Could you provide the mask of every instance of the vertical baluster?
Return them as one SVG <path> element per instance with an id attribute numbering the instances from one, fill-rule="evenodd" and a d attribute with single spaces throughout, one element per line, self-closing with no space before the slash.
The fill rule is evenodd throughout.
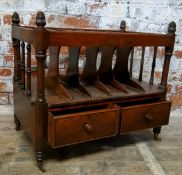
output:
<path id="1" fill-rule="evenodd" d="M 15 82 L 18 78 L 17 77 L 17 40 L 14 39 L 13 41 L 14 55 L 14 77 L 13 78 Z"/>
<path id="2" fill-rule="evenodd" d="M 20 49 L 20 42 L 18 39 L 17 44 L 17 77 L 19 81 L 19 85 L 21 85 L 21 62 Z"/>
<path id="3" fill-rule="evenodd" d="M 31 46 L 28 42 L 27 47 L 27 67 L 26 71 L 27 75 L 27 82 L 26 95 L 30 96 L 31 94 Z"/>
<path id="4" fill-rule="evenodd" d="M 131 51 L 130 64 L 130 69 L 129 74 L 130 78 L 132 78 L 133 66 L 133 62 L 134 50 L 134 46 Z"/>
<path id="5" fill-rule="evenodd" d="M 150 85 L 153 85 L 154 77 L 154 72 L 156 64 L 156 60 L 157 48 L 159 47 L 155 46 L 154 48 L 154 52 L 152 65 L 151 74 L 150 81 Z"/>
<path id="6" fill-rule="evenodd" d="M 17 49 L 18 41 L 19 40 L 13 39 L 13 43 L 14 53 L 14 79 L 13 77 L 14 81 L 17 81 L 18 79 L 18 74 L 17 76 L 18 69 L 17 56 Z"/>
<path id="7" fill-rule="evenodd" d="M 22 50 L 21 55 L 21 62 L 20 66 L 21 72 L 21 89 L 24 90 L 25 90 L 25 44 L 22 40 L 21 47 L 21 52 Z"/>
<path id="8" fill-rule="evenodd" d="M 139 81 L 142 81 L 143 71 L 144 57 L 145 51 L 145 47 L 142 47 L 142 55 L 140 65 L 140 70 L 139 77 Z"/>

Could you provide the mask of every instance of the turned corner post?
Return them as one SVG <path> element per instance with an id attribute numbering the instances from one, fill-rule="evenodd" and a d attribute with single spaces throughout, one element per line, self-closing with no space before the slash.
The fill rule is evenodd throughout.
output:
<path id="1" fill-rule="evenodd" d="M 39 11 L 37 14 L 36 19 L 36 25 L 37 27 L 35 32 L 35 36 L 34 43 L 36 55 L 37 65 L 37 94 L 35 106 L 35 141 L 36 143 L 35 148 L 37 164 L 42 171 L 45 171 L 42 166 L 43 156 L 43 154 L 46 148 L 47 125 L 48 109 L 45 96 L 45 69 L 44 65 L 46 58 L 46 51 L 48 47 L 48 43 L 47 41 L 48 39 L 46 30 L 44 27 L 46 24 L 45 17 L 44 13 Z"/>
<path id="2" fill-rule="evenodd" d="M 165 47 L 165 58 L 164 62 L 162 75 L 161 82 L 159 87 L 163 89 L 167 90 L 167 83 L 169 70 L 170 60 L 172 56 L 174 47 L 174 43 L 173 44 L 173 45 L 169 47 Z M 174 41 L 175 43 L 175 36 L 176 26 L 175 22 L 171 22 L 168 27 L 168 33 L 166 34 L 173 35 L 174 37 Z"/>
<path id="3" fill-rule="evenodd" d="M 14 81 L 16 81 L 20 79 L 20 69 L 19 71 L 20 67 L 19 67 L 20 65 L 20 59 L 19 61 L 20 57 L 19 59 L 20 53 L 20 41 L 15 38 L 14 39 L 12 35 L 12 39 L 14 51 L 14 79 L 13 77 Z M 20 15 L 16 12 L 14 12 L 12 16 L 12 29 L 13 31 L 13 26 L 19 26 L 20 21 L 19 16 Z"/>
<path id="4" fill-rule="evenodd" d="M 44 26 L 46 25 L 45 16 L 43 12 L 39 11 L 37 14 L 36 19 L 36 24 L 37 28 L 36 29 L 35 48 L 37 64 L 37 97 L 36 99 L 37 103 L 41 103 L 46 102 L 44 88 L 45 90 L 45 76 L 44 63 L 46 59 L 46 49 L 48 49 L 44 47 L 44 39 L 46 39 L 45 35 L 44 37 L 45 31 L 44 33 L 45 29 Z"/>

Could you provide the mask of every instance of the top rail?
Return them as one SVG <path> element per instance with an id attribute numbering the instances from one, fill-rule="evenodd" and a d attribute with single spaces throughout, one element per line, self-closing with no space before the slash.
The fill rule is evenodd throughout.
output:
<path id="1" fill-rule="evenodd" d="M 166 46 L 170 47 L 174 45 L 175 36 L 172 34 L 155 34 L 151 33 L 131 32 L 110 31 L 106 30 L 88 30 L 80 29 L 76 30 L 64 29 L 54 30 L 56 29 L 45 28 L 46 34 L 46 35 L 43 42 L 47 41 L 45 42 L 50 46 L 60 46 L 58 45 L 67 46 L 101 46 L 103 45 L 124 46 Z M 37 39 L 36 30 L 37 29 L 32 27 L 18 26 L 12 26 L 12 38 L 13 38 L 33 44 L 34 44 Z"/>
<path id="2" fill-rule="evenodd" d="M 138 46 L 157 46 L 174 47 L 175 35 L 173 31 L 172 25 L 168 27 L 168 33 L 166 34 L 145 33 L 139 32 L 130 32 L 123 30 L 121 26 L 120 30 L 106 30 L 84 29 L 62 28 L 58 28 L 44 27 L 46 23 L 45 20 L 45 16 L 36 18 L 36 27 L 20 26 L 19 24 L 20 20 L 19 19 L 19 15 L 15 12 L 12 18 L 13 23 L 12 28 L 12 38 L 27 42 L 33 45 L 38 48 L 47 48 L 50 46 L 104 46 L 102 45 L 109 46 L 114 46 L 118 47 L 127 46 L 131 47 Z M 43 14 L 42 12 L 39 14 Z"/>

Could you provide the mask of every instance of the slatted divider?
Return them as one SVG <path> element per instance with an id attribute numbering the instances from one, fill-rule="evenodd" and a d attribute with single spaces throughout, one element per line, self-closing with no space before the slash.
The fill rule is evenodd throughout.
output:
<path id="1" fill-rule="evenodd" d="M 101 63 L 99 68 L 98 71 L 99 80 L 102 82 L 107 84 L 113 80 L 112 65 L 113 54 L 114 54 L 115 49 L 114 45 L 113 47 L 109 46 L 103 46 L 101 49 Z"/>
<path id="2" fill-rule="evenodd" d="M 79 83 L 79 74 L 78 63 L 79 55 L 81 47 L 69 47 L 68 52 L 69 50 L 68 66 L 66 73 L 66 79 L 65 79 L 69 85 L 70 84 L 73 87 L 77 87 L 78 89 Z"/>
<path id="3" fill-rule="evenodd" d="M 81 76 L 81 80 L 89 85 L 93 86 L 100 91 L 106 94 L 110 95 L 109 90 L 101 81 L 99 81 L 97 74 L 97 61 L 98 55 L 100 48 L 101 47 L 86 47 L 86 61 L 83 70 L 83 72 Z M 90 95 L 91 97 L 91 94 Z"/>
<path id="4" fill-rule="evenodd" d="M 88 84 L 90 84 L 94 85 L 93 84 L 97 78 L 96 62 L 98 53 L 99 51 L 99 47 L 86 47 L 86 61 L 84 66 L 82 75 L 81 76 L 81 80 L 87 83 Z"/>

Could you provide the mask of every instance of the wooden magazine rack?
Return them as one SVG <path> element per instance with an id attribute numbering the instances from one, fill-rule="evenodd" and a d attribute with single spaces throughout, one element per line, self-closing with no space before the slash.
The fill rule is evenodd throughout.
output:
<path id="1" fill-rule="evenodd" d="M 121 21 L 120 31 L 106 30 L 99 30 L 56 28 L 45 27 L 46 23 L 44 13 L 38 12 L 36 18 L 36 27 L 20 26 L 19 14 L 15 12 L 12 17 L 12 38 L 14 50 L 14 94 L 15 118 L 16 128 L 19 129 L 21 124 L 35 146 L 36 158 L 39 168 L 44 171 L 42 164 L 43 154 L 48 147 L 55 148 L 78 143 L 117 135 L 147 128 L 153 128 L 155 140 L 158 140 L 158 136 L 162 125 L 168 124 L 171 104 L 166 98 L 167 82 L 170 60 L 172 55 L 175 38 L 176 23 L 172 22 L 169 25 L 167 34 L 159 34 L 132 32 L 125 31 L 125 22 Z M 154 85 L 154 75 L 156 60 L 156 56 L 158 47 L 165 47 L 164 63 L 160 85 Z M 152 47 L 154 52 L 151 68 L 151 76 L 149 82 L 143 81 L 143 74 L 145 47 Z M 134 50 L 135 47 L 141 47 L 141 60 L 138 80 L 132 77 Z M 59 70 L 59 58 L 60 48 L 64 46 L 68 47 L 68 66 L 62 74 Z M 78 68 L 78 62 L 80 54 L 80 48 L 85 46 L 85 66 L 81 69 Z M 31 47 L 34 47 L 37 67 L 34 71 L 31 67 Z M 50 55 L 49 64 L 45 67 L 46 54 Z M 97 70 L 97 60 L 100 55 L 101 62 Z M 112 65 L 114 57 L 116 57 L 116 61 L 113 68 Z"/>

